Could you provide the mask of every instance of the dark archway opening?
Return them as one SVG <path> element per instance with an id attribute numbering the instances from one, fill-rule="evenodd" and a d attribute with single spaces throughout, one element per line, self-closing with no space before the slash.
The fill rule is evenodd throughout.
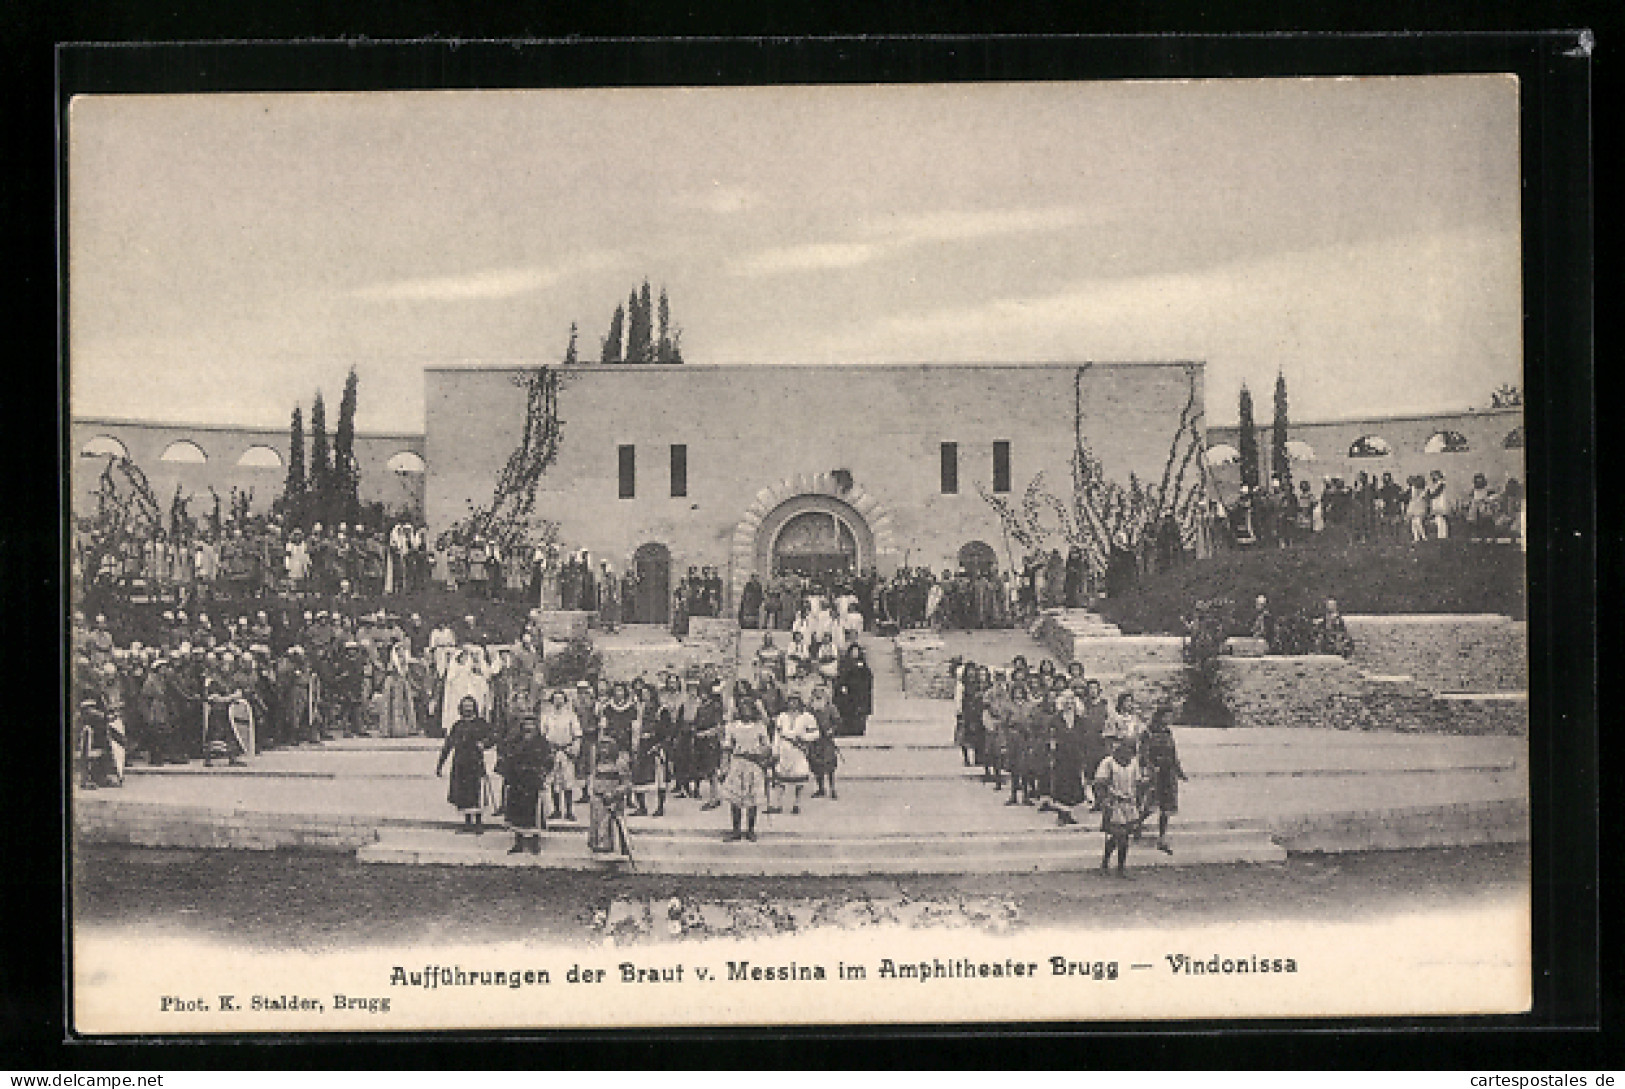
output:
<path id="1" fill-rule="evenodd" d="M 800 575 L 816 579 L 856 574 L 858 559 L 858 545 L 851 527 L 835 514 L 826 511 L 810 510 L 794 516 L 783 525 L 773 543 L 772 569 L 775 575 Z"/>
<path id="2" fill-rule="evenodd" d="M 957 559 L 958 567 L 973 577 L 985 576 L 990 577 L 996 575 L 998 568 L 997 555 L 991 546 L 979 540 L 974 540 L 963 545 L 959 551 Z"/>
<path id="3" fill-rule="evenodd" d="M 639 547 L 634 554 L 633 563 L 635 586 L 632 598 L 632 622 L 666 625 L 670 618 L 670 552 L 663 544 L 651 542 Z"/>

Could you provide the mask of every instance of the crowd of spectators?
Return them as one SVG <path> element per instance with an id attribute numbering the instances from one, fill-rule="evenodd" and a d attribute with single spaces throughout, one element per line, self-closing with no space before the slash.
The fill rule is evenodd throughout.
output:
<path id="1" fill-rule="evenodd" d="M 1295 487 L 1277 477 L 1256 490 L 1243 484 L 1235 501 L 1227 507 L 1215 499 L 1209 510 L 1219 544 L 1235 547 L 1286 547 L 1332 530 L 1359 543 L 1440 540 L 1463 536 L 1473 541 L 1524 541 L 1524 492 L 1520 481 L 1513 476 L 1497 491 L 1482 473 L 1474 474 L 1471 488 L 1464 493 L 1453 491 L 1444 471 L 1435 469 L 1426 475 L 1414 474 L 1401 483 L 1386 471 L 1379 479 L 1361 471 L 1351 485 L 1338 477 L 1324 477 L 1318 494 L 1309 480 L 1300 480 Z"/>

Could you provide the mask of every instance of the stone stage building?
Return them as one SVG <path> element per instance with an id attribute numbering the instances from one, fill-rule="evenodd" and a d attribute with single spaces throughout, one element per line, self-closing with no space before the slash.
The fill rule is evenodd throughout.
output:
<path id="1" fill-rule="evenodd" d="M 1521 407 L 1461 412 L 1289 422 L 1288 451 L 1295 480 L 1310 479 L 1318 492 L 1322 476 L 1340 477 L 1351 485 L 1362 470 L 1379 480 L 1385 472 L 1402 484 L 1409 476 L 1441 469 L 1458 497 L 1470 490 L 1474 473 L 1483 473 L 1494 488 L 1501 490 L 1510 476 L 1525 484 L 1523 411 Z M 1211 477 L 1222 499 L 1234 500 L 1239 484 L 1238 455 L 1239 429 L 1235 426 L 1215 426 L 1207 429 Z M 1272 430 L 1267 418 L 1256 426 L 1262 479 L 1271 475 Z M 1270 412 L 1267 401 L 1260 411 Z"/>
<path id="2" fill-rule="evenodd" d="M 80 514 L 95 510 L 95 494 L 109 454 L 127 456 L 143 471 L 165 512 L 177 486 L 194 497 L 191 507 L 194 516 L 205 512 L 211 500 L 207 490 L 213 487 L 226 505 L 232 488 L 252 490 L 254 511 L 265 512 L 284 489 L 289 441 L 288 428 L 265 429 L 144 421 L 105 417 L 73 417 L 70 428 L 72 508 Z M 403 433 L 357 433 L 354 446 L 360 475 L 360 497 L 363 503 L 383 502 L 388 508 L 422 510 L 425 471 L 422 434 Z M 307 459 L 310 438 L 306 436 Z"/>
<path id="3" fill-rule="evenodd" d="M 786 365 L 593 365 L 573 367 L 557 396 L 563 435 L 557 461 L 541 480 L 534 516 L 559 522 L 561 543 L 641 574 L 637 619 L 664 621 L 672 583 L 691 567 L 716 567 L 735 601 L 751 573 L 876 568 L 884 575 L 900 566 L 1008 565 L 1012 553 L 984 491 L 1019 505 L 1029 482 L 1040 472 L 1056 494 L 1070 495 L 1076 364 Z M 490 500 L 492 486 L 521 437 L 526 398 L 513 364 L 428 367 L 426 397 L 427 520 L 436 532 Z M 1203 405 L 1201 363 L 1102 363 L 1082 368 L 1080 405 L 1084 435 L 1110 478 L 1159 479 L 1187 400 Z"/>

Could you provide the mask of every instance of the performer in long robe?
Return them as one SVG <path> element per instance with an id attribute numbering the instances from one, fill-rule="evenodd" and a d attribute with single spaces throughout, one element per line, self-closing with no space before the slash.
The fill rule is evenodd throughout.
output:
<path id="1" fill-rule="evenodd" d="M 489 672 L 484 649 L 476 645 L 465 645 L 447 667 L 442 698 L 442 728 L 448 733 L 460 716 L 458 710 L 463 699 L 470 696 L 474 699 L 478 714 L 482 717 L 486 714 L 490 696 L 488 677 Z"/>
<path id="2" fill-rule="evenodd" d="M 826 687 L 820 686 L 814 689 L 809 709 L 817 725 L 817 738 L 809 745 L 807 754 L 809 770 L 815 779 L 814 798 L 822 797 L 827 795 L 831 801 L 838 800 L 835 782 L 835 774 L 840 758 L 836 738 L 840 730 L 841 716 L 830 701 Z"/>
<path id="3" fill-rule="evenodd" d="M 647 790 L 652 787 L 656 791 L 657 805 L 652 816 L 663 817 L 667 782 L 667 756 L 672 728 L 672 708 L 663 706 L 661 695 L 640 681 L 642 691 L 639 715 L 634 728 L 632 743 L 632 778 L 634 789 L 633 799 L 638 816 L 650 816 L 646 800 Z"/>
<path id="4" fill-rule="evenodd" d="M 417 730 L 417 711 L 410 676 L 410 657 L 407 643 L 404 639 L 395 643 L 389 651 L 388 666 L 383 690 L 384 700 L 382 725 L 385 736 L 396 738 L 409 736 Z"/>
<path id="5" fill-rule="evenodd" d="M 1168 705 L 1160 705 L 1153 713 L 1144 742 L 1146 772 L 1149 779 L 1148 807 L 1158 810 L 1158 836 L 1156 846 L 1162 852 L 1171 854 L 1172 850 L 1167 841 L 1167 829 L 1170 816 L 1178 812 L 1179 782 L 1188 779 L 1180 762 L 1171 726 L 1172 711 Z"/>
<path id="6" fill-rule="evenodd" d="M 581 732 L 581 743 L 577 751 L 576 773 L 582 792 L 579 802 L 585 805 L 589 800 L 589 784 L 596 758 L 595 751 L 600 727 L 599 710 L 592 686 L 587 680 L 577 682 L 572 704 Z"/>
<path id="7" fill-rule="evenodd" d="M 834 702 L 842 717 L 843 725 L 842 736 L 861 736 L 865 734 L 868 719 L 873 711 L 873 675 L 861 647 L 854 644 L 840 664 L 834 683 Z"/>
<path id="8" fill-rule="evenodd" d="M 518 738 L 507 754 L 504 772 L 504 787 L 506 796 L 504 811 L 508 825 L 515 832 L 515 841 L 508 853 L 520 853 L 528 847 L 531 854 L 539 854 L 541 846 L 540 831 L 546 827 L 545 821 L 543 787 L 552 763 L 551 748 L 546 738 L 540 734 L 534 713 L 528 712 L 521 717 Z"/>
<path id="9" fill-rule="evenodd" d="M 449 729 L 436 766 L 436 777 L 442 776 L 448 756 L 452 764 L 447 800 L 462 814 L 465 823 L 457 831 L 475 834 L 483 834 L 483 795 L 486 785 L 485 748 L 490 741 L 488 725 L 480 715 L 478 703 L 473 696 L 462 696 L 458 702 L 458 717 Z"/>
<path id="10" fill-rule="evenodd" d="M 252 753 L 252 742 L 239 716 L 232 715 L 233 705 L 242 702 L 242 692 L 228 689 L 229 682 L 209 678 L 205 687 L 203 734 L 204 766 L 212 766 L 214 758 L 225 757 L 231 766 L 244 766 L 243 756 Z"/>
<path id="11" fill-rule="evenodd" d="M 1086 757 L 1085 735 L 1080 721 L 1084 697 L 1083 686 L 1079 685 L 1078 690 L 1066 692 L 1058 703 L 1060 718 L 1054 733 L 1051 793 L 1051 799 L 1057 812 L 1057 824 L 1070 825 L 1077 823 L 1071 810 L 1085 801 L 1084 778 L 1089 772 Z"/>

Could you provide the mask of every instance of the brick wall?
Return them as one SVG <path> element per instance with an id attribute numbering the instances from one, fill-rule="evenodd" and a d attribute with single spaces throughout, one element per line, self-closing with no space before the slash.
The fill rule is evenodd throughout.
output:
<path id="1" fill-rule="evenodd" d="M 707 666 L 715 666 L 724 680 L 732 678 L 735 668 L 735 658 L 723 656 L 713 645 L 674 642 L 668 645 L 598 646 L 604 676 L 612 680 L 632 680 L 642 675 L 656 684 L 662 672 L 683 672 Z"/>
<path id="2" fill-rule="evenodd" d="M 1054 488 L 1067 489 L 1073 443 L 1073 365 L 689 366 L 582 367 L 572 373 L 558 396 L 564 434 L 558 460 L 537 495 L 536 516 L 559 521 L 566 545 L 587 548 L 622 570 L 641 543 L 666 544 L 676 573 L 690 566 L 713 565 L 733 585 L 733 535 L 757 496 L 781 482 L 844 470 L 890 516 L 877 566 L 950 563 L 969 540 L 989 542 L 1003 559 L 1001 525 L 976 488 L 991 486 L 993 441 L 1010 440 L 1012 488 L 1016 498 L 1040 469 Z M 484 503 L 522 428 L 523 392 L 512 383 L 515 368 L 430 368 L 427 373 L 428 518 L 435 530 L 462 516 L 470 503 Z M 1085 380 L 1084 422 L 1092 447 L 1112 477 L 1160 475 L 1189 385 L 1186 365 L 1097 364 Z M 940 494 L 940 443 L 959 443 L 959 495 Z M 618 499 L 617 445 L 636 446 L 636 496 Z M 669 496 L 669 445 L 687 445 L 687 496 Z M 1201 365 L 1193 365 L 1200 403 Z M 863 516 L 878 523 L 879 508 Z"/>
<path id="3" fill-rule="evenodd" d="M 1334 726 L 1347 729 L 1350 723 L 1334 720 L 1344 700 L 1363 696 L 1365 688 L 1359 671 L 1339 656 L 1314 655 L 1310 656 L 1216 657 L 1207 664 L 1206 673 L 1212 694 L 1232 715 L 1235 725 L 1243 727 L 1313 727 Z"/>
<path id="4" fill-rule="evenodd" d="M 1349 660 L 1327 655 L 1242 657 L 1222 655 L 1205 664 L 1205 676 L 1211 696 L 1226 709 L 1236 727 L 1323 728 L 1468 734 L 1527 733 L 1527 698 L 1519 694 L 1493 694 L 1475 697 L 1437 696 L 1409 675 L 1382 675 L 1365 672 Z"/>
<path id="5" fill-rule="evenodd" d="M 150 847 L 256 850 L 307 850 L 352 854 L 361 846 L 377 841 L 376 818 L 335 814 L 286 814 L 134 802 L 80 795 L 73 801 L 73 820 L 78 842 Z"/>
<path id="6" fill-rule="evenodd" d="M 1519 692 L 1527 689 L 1527 623 L 1501 616 L 1489 615 L 1350 615 L 1345 618 L 1355 646 L 1354 663 L 1371 672 L 1389 675 L 1407 674 L 1435 692 Z"/>
<path id="7" fill-rule="evenodd" d="M 1431 704 L 1439 731 L 1460 734 L 1526 734 L 1528 729 L 1529 706 L 1527 693 L 1490 693 L 1486 694 L 1447 694 L 1436 697 Z"/>

